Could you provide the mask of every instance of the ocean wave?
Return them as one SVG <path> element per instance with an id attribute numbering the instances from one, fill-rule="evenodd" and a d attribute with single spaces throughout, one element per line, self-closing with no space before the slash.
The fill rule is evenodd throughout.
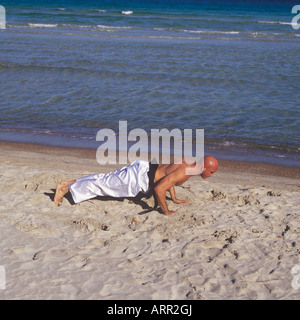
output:
<path id="1" fill-rule="evenodd" d="M 53 136 L 64 138 L 84 140 L 89 140 L 94 141 L 94 136 L 90 135 L 89 135 L 85 132 L 80 132 L 72 133 L 74 132 L 61 131 L 50 129 L 43 129 L 25 128 L 11 127 L 13 128 L 2 127 L 0 124 L 0 132 L 10 134 L 8 133 L 16 134 L 14 133 L 21 134 L 27 134 L 36 136 L 40 136 L 42 140 L 44 135 L 50 136 L 48 135 Z"/>
<path id="2" fill-rule="evenodd" d="M 110 32 L 113 31 L 117 31 L 135 29 L 134 27 L 126 26 L 118 26 L 98 25 L 88 25 L 68 24 L 59 24 L 33 23 L 29 23 L 26 25 L 16 25 L 8 24 L 8 27 L 27 28 L 66 28 L 71 29 L 92 30 L 97 30 Z"/>
<path id="3" fill-rule="evenodd" d="M 92 9 L 88 11 L 92 12 L 103 13 L 104 13 L 107 11 L 103 9 Z"/>
<path id="4" fill-rule="evenodd" d="M 265 24 L 275 24 L 288 25 L 292 25 L 292 22 L 288 22 L 276 21 L 258 21 L 258 23 Z"/>
<path id="5" fill-rule="evenodd" d="M 251 39 L 256 40 L 269 40 L 274 41 L 278 39 L 283 39 L 288 40 L 292 38 L 298 40 L 300 35 L 299 33 L 286 31 L 286 32 L 254 31 L 220 30 L 188 29 L 169 27 L 156 27 L 145 29 L 138 26 L 121 25 L 93 24 L 78 24 L 66 23 L 62 24 L 58 23 L 46 23 L 32 22 L 25 24 L 14 24 L 8 23 L 6 27 L 12 32 L 18 32 L 18 29 L 29 29 L 34 30 L 31 32 L 50 33 L 56 33 L 64 35 L 71 35 L 84 34 L 87 36 L 101 36 L 112 33 L 130 37 L 160 39 L 181 39 L 194 40 L 209 38 L 224 40 L 247 40 Z"/>
<path id="6" fill-rule="evenodd" d="M 95 26 L 87 25 L 83 25 L 67 24 L 61 24 L 63 25 L 59 25 L 64 28 L 79 29 L 88 29 L 95 28 Z"/>
<path id="7" fill-rule="evenodd" d="M 103 29 L 105 30 L 109 29 L 116 30 L 120 30 L 125 29 L 123 30 L 130 29 L 134 29 L 134 27 L 129 27 L 123 26 L 125 27 L 114 26 L 98 25 L 97 24 L 97 28 Z"/>
<path id="8" fill-rule="evenodd" d="M 240 32 L 238 31 L 225 31 L 209 30 L 184 30 L 186 29 L 182 30 L 181 31 L 189 33 L 193 33 L 210 34 L 240 34 Z"/>
<path id="9" fill-rule="evenodd" d="M 121 13 L 125 15 L 129 15 L 133 14 L 133 11 L 121 11 Z"/>
<path id="10" fill-rule="evenodd" d="M 251 151 L 251 153 L 256 153 L 263 152 L 270 155 L 277 157 L 285 157 L 289 154 L 293 154 L 299 158 L 300 152 L 300 148 L 295 147 L 291 145 L 289 146 L 281 144 L 276 145 L 272 144 L 249 141 L 247 139 L 243 140 L 234 139 L 230 140 L 216 139 L 206 138 L 205 140 L 206 146 L 210 147 L 228 149 L 237 151 L 239 150 L 243 152 L 247 151 Z"/>
<path id="11" fill-rule="evenodd" d="M 155 27 L 157 28 L 153 28 L 153 30 L 158 31 L 178 32 L 194 33 L 199 34 L 240 34 L 240 31 L 229 31 L 211 30 L 198 30 L 184 29 L 166 28 L 159 28 Z"/>
<path id="12" fill-rule="evenodd" d="M 28 23 L 28 26 L 31 28 L 55 28 L 59 25 L 55 24 L 51 24 L 37 23 Z"/>
<path id="13" fill-rule="evenodd" d="M 247 35 L 251 37 L 272 37 L 281 35 L 283 34 L 278 33 L 274 33 L 258 32 L 248 32 Z"/>
<path id="14" fill-rule="evenodd" d="M 236 143 L 232 141 L 226 141 L 228 140 L 225 141 L 220 143 L 221 146 L 228 147 L 235 146 L 236 144 Z"/>

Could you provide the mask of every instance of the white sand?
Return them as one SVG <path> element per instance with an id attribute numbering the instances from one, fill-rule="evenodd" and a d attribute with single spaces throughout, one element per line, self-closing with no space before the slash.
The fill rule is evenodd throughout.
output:
<path id="1" fill-rule="evenodd" d="M 178 213 L 167 217 L 156 211 L 139 215 L 144 210 L 141 205 L 132 203 L 127 198 L 123 201 L 94 199 L 73 206 L 66 198 L 61 207 L 55 207 L 52 201 L 54 188 L 60 180 L 76 178 L 90 173 L 107 172 L 113 168 L 99 166 L 90 152 L 74 153 L 67 149 L 30 147 L 2 143 L 0 159 L 0 264 L 6 269 L 6 289 L 0 289 L 0 299 L 300 299 L 300 289 L 293 288 L 292 281 L 295 276 L 291 271 L 295 265 L 300 265 L 300 225 L 299 221 L 300 203 L 300 179 L 279 177 L 275 173 L 263 175 L 247 171 L 246 163 L 233 175 L 232 166 L 221 166 L 215 177 L 205 180 L 194 176 L 181 187 L 176 187 L 178 198 L 188 198 L 191 203 L 178 206 L 168 201 L 169 209 L 178 209 Z M 144 200 L 149 206 L 154 201 Z"/>

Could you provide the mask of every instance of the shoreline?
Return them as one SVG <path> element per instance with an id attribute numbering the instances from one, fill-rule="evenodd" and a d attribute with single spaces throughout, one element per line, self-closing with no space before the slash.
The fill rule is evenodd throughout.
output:
<path id="1" fill-rule="evenodd" d="M 96 149 L 86 148 L 67 147 L 43 145 L 34 143 L 12 142 L 4 141 L 0 140 L 0 147 L 3 153 L 10 152 L 16 155 L 18 154 L 17 158 L 24 157 L 27 152 L 36 154 L 35 157 L 38 161 L 37 153 L 41 156 L 40 160 L 47 161 L 46 156 L 49 155 L 56 157 L 66 156 L 70 164 L 73 160 L 75 165 L 82 158 L 88 161 L 88 165 L 97 168 L 103 168 L 107 167 L 112 168 L 121 166 L 119 165 L 101 165 L 96 162 Z M 300 179 L 300 168 L 296 167 L 291 167 L 260 162 L 234 160 L 230 160 L 219 158 L 213 152 L 209 153 L 218 159 L 219 165 L 225 172 L 232 173 L 237 172 L 271 176 L 278 177 L 282 177 L 294 179 Z"/>
<path id="2" fill-rule="evenodd" d="M 220 159 L 237 161 L 242 162 L 271 164 L 284 167 L 295 168 L 300 168 L 300 156 L 299 149 L 276 146 L 274 145 L 249 144 L 239 141 L 223 141 L 222 139 L 218 141 L 210 138 L 205 138 L 204 143 L 205 153 L 207 154 L 214 153 L 215 157 Z M 43 146 L 60 147 L 70 149 L 90 149 L 95 150 L 105 141 L 96 141 L 95 138 L 79 137 L 57 134 L 59 135 L 37 132 L 27 132 L 26 129 L 23 133 L 16 131 L 4 131 L 0 127 L 0 141 L 14 143 L 35 144 Z M 148 134 L 148 146 L 145 146 L 150 153 L 151 146 L 150 137 Z M 116 148 L 122 148 L 122 142 L 117 139 L 116 144 Z M 129 147 L 136 143 L 127 141 Z M 170 139 L 171 149 L 171 153 L 173 149 L 172 142 Z M 161 149 L 161 140 L 158 145 Z M 196 148 L 194 144 L 192 148 Z"/>

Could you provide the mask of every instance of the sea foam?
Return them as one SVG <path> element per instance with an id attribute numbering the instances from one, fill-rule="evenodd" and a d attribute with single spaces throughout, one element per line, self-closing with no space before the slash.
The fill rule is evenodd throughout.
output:
<path id="1" fill-rule="evenodd" d="M 122 11 L 121 13 L 125 15 L 128 15 L 133 14 L 133 11 Z"/>
<path id="2" fill-rule="evenodd" d="M 29 27 L 32 28 L 53 28 L 57 27 L 57 24 L 50 24 L 34 23 L 28 23 Z"/>

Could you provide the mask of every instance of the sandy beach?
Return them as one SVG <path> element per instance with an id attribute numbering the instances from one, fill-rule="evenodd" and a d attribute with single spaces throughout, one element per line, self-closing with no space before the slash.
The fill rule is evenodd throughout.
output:
<path id="1" fill-rule="evenodd" d="M 72 179 L 93 173 L 108 172 L 117 167 L 101 166 L 96 162 L 95 150 L 71 149 L 36 145 L 0 142 L 0 265 L 6 269 L 5 289 L 0 289 L 0 299 L 133 299 L 172 299 L 176 300 L 229 299 L 300 299 L 300 286 L 295 286 L 295 274 L 291 270 L 300 263 L 299 221 L 300 201 L 300 169 L 279 167 L 263 164 L 219 160 L 219 171 L 212 178 L 205 180 L 194 176 L 181 187 L 176 187 L 178 198 L 190 199 L 188 204 L 174 205 L 168 197 L 168 205 L 171 210 L 179 210 L 176 214 L 166 216 L 157 211 L 141 214 L 154 201 L 150 198 L 138 203 L 128 200 L 116 200 L 96 198 L 76 205 L 72 204 L 71 198 L 67 196 L 60 207 L 56 207 L 53 202 L 55 186 L 63 179 Z"/>

